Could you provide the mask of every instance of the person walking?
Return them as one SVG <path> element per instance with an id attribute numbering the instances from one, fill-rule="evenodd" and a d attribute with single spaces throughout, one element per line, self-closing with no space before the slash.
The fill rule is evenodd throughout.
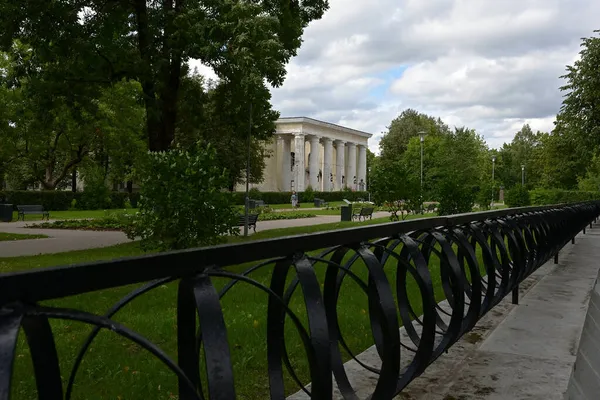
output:
<path id="1" fill-rule="evenodd" d="M 296 208 L 298 205 L 298 197 L 295 191 L 293 191 L 291 196 L 291 200 L 292 208 Z"/>

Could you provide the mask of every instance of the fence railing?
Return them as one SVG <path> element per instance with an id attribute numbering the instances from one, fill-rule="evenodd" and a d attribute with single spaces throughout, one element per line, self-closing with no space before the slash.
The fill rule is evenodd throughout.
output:
<path id="1" fill-rule="evenodd" d="M 105 328 L 131 341 L 161 361 L 178 379 L 179 399 L 233 399 L 237 395 L 232 363 L 232 347 L 228 340 L 228 328 L 221 301 L 241 285 L 250 285 L 266 295 L 266 358 L 268 366 L 268 392 L 271 399 L 282 399 L 296 390 L 303 390 L 313 399 L 331 399 L 335 384 L 345 399 L 356 399 L 355 390 L 344 368 L 344 361 L 356 357 L 348 339 L 353 333 L 340 323 L 340 311 L 345 305 L 340 296 L 343 286 L 349 282 L 367 298 L 370 333 L 381 362 L 376 366 L 360 364 L 378 377 L 371 396 L 375 399 L 391 399 L 464 334 L 473 328 L 479 319 L 511 292 L 517 303 L 519 283 L 553 256 L 600 215 L 600 202 L 512 209 L 399 222 L 268 240 L 241 243 L 71 266 L 41 269 L 0 275 L 0 400 L 10 398 L 13 367 L 20 329 L 25 334 L 37 389 L 40 399 L 70 399 L 79 369 L 99 331 Z M 135 299 L 174 281 L 178 282 L 176 305 L 176 354 L 170 355 L 139 333 L 116 321 L 113 316 Z M 40 303 L 88 292 L 142 283 L 101 316 L 75 309 L 51 307 Z M 55 319 L 83 322 L 93 327 L 72 363 L 72 370 L 62 370 L 50 321 Z M 289 356 L 290 343 L 286 343 L 286 326 L 295 328 L 307 360 L 310 389 L 306 388 Z M 271 268 L 267 281 L 253 278 L 253 273 Z M 301 311 L 291 305 L 293 296 L 301 296 L 303 306 Z M 218 288 L 212 281 L 217 278 L 229 279 L 228 283 Z M 436 302 L 445 297 L 450 308 L 442 308 Z M 251 263 L 243 272 L 233 266 Z M 400 327 L 405 329 L 407 340 L 401 340 Z M 290 378 L 297 386 L 295 390 L 289 387 Z"/>

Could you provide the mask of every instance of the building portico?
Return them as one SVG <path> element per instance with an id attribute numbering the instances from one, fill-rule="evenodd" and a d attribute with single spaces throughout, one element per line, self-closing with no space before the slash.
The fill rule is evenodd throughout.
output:
<path id="1" fill-rule="evenodd" d="M 366 190 L 366 159 L 368 140 L 372 135 L 368 133 L 305 117 L 296 117 L 292 118 L 282 118 L 276 121 L 275 139 L 269 148 L 271 156 L 267 159 L 262 183 L 249 185 L 262 191 L 303 191 L 310 185 L 314 191 L 338 191 L 346 187 L 355 190 Z M 237 189 L 242 190 L 241 184 Z"/>

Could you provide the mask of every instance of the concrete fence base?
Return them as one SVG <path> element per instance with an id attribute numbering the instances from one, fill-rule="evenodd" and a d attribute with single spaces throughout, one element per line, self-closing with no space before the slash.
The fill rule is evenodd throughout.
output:
<path id="1" fill-rule="evenodd" d="M 580 341 L 576 359 L 570 379 L 567 391 L 564 396 L 565 400 L 597 400 L 600 396 L 600 273 L 591 292 L 589 306 Z"/>

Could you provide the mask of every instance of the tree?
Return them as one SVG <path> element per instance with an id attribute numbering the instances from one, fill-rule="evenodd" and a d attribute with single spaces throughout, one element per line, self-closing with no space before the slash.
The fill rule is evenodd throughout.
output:
<path id="1" fill-rule="evenodd" d="M 600 72 L 598 68 L 600 64 L 600 37 L 582 38 L 580 57 L 572 66 L 567 66 L 567 73 L 562 77 L 568 82 L 560 89 L 566 92 L 561 110 L 557 118 L 557 122 L 562 131 L 567 131 L 569 135 L 573 135 L 580 146 L 591 148 L 597 148 L 600 144 Z"/>
<path id="2" fill-rule="evenodd" d="M 578 144 L 577 139 L 570 131 L 567 131 L 564 125 L 557 124 L 551 134 L 542 137 L 543 145 L 543 153 L 541 157 L 541 162 L 543 173 L 540 186 L 551 189 L 554 188 L 571 190 L 577 188 L 578 177 L 583 177 L 592 155 L 590 153 L 594 149 L 588 149 Z"/>
<path id="3" fill-rule="evenodd" d="M 486 161 L 487 150 L 483 139 L 473 130 L 465 128 L 456 128 L 454 132 L 444 136 L 441 142 L 440 150 L 435 159 L 436 163 L 430 172 L 436 185 L 433 191 L 435 198 L 440 204 L 438 210 L 440 215 L 463 213 L 472 211 L 477 192 L 480 186 L 481 172 Z"/>
<path id="4" fill-rule="evenodd" d="M 406 167 L 402 161 L 391 161 L 382 159 L 378 159 L 374 164 L 371 172 L 370 191 L 375 202 L 380 205 L 383 204 L 390 208 L 391 214 L 390 218 L 397 221 L 401 216 L 404 220 L 410 211 L 420 210 L 420 194 L 419 183 Z M 400 211 L 400 217 L 397 215 Z"/>
<path id="5" fill-rule="evenodd" d="M 401 155 L 407 150 L 408 144 L 411 138 L 420 136 L 420 132 L 424 132 L 428 136 L 435 136 L 447 133 L 451 130 L 439 118 L 435 118 L 411 109 L 406 109 L 398 117 L 393 120 L 388 128 L 388 132 L 382 137 L 380 144 L 381 157 L 389 160 L 393 159 L 398 160 Z"/>
<path id="6" fill-rule="evenodd" d="M 46 80 L 81 98 L 97 98 L 102 88 L 122 79 L 135 80 L 141 84 L 146 115 L 146 134 L 150 151 L 169 150 L 175 137 L 178 108 L 182 79 L 187 73 L 187 61 L 196 59 L 211 67 L 222 80 L 236 87 L 246 89 L 267 83 L 274 86 L 282 85 L 286 73 L 285 66 L 300 46 L 303 30 L 311 21 L 320 18 L 328 7 L 328 0 L 280 1 L 251 2 L 235 0 L 214 1 L 200 0 L 167 0 L 159 2 L 150 2 L 146 0 L 118 1 L 114 0 L 83 0 L 75 4 L 66 0 L 46 2 L 1 2 L 0 7 L 0 45 L 4 51 L 14 51 L 15 40 L 31 47 L 31 56 L 24 58 L 16 76 L 21 76 L 27 71 L 37 71 Z"/>
<path id="7" fill-rule="evenodd" d="M 252 110 L 252 133 L 250 143 L 250 183 L 261 183 L 266 159 L 269 155 L 264 145 L 272 141 L 275 130 L 275 122 L 279 117 L 279 113 L 272 110 L 270 101 L 271 95 L 262 85 L 252 90 L 255 94 L 251 103 L 247 97 L 237 91 L 233 86 L 223 82 L 209 84 L 207 89 L 203 78 L 198 75 L 191 75 L 183 79 L 175 141 L 182 148 L 200 140 L 213 146 L 219 155 L 219 164 L 228 171 L 228 187 L 232 191 L 236 184 L 245 182 L 246 159 L 248 155 L 248 142 L 250 115 Z"/>
<path id="8" fill-rule="evenodd" d="M 528 124 L 525 124 L 520 131 L 517 132 L 509 145 L 505 143 L 498 153 L 496 163 L 496 176 L 499 183 L 508 188 L 522 183 L 522 166 L 525 166 L 526 178 L 526 185 L 530 188 L 536 187 L 541 184 L 543 172 L 543 138 L 545 134 L 541 132 L 534 133 Z"/>

